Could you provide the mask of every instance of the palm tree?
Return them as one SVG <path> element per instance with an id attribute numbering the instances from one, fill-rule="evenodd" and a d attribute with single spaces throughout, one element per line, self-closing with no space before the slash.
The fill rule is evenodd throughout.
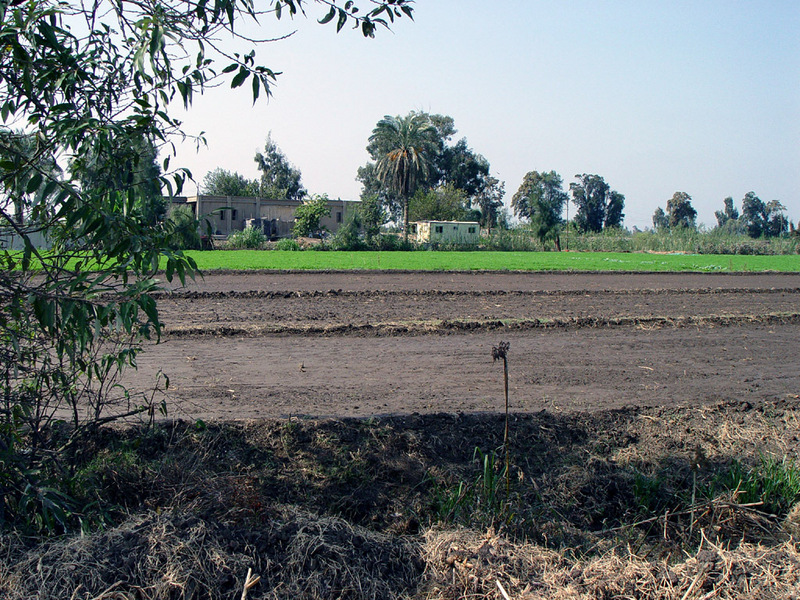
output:
<path id="1" fill-rule="evenodd" d="M 409 219 L 409 201 L 420 183 L 428 174 L 429 155 L 436 150 L 436 130 L 426 114 L 412 113 L 405 117 L 397 117 L 385 116 L 376 126 L 368 140 L 380 149 L 381 155 L 377 164 L 377 175 L 383 185 L 390 188 L 401 197 L 403 205 L 403 220 L 404 240 L 408 241 Z"/>

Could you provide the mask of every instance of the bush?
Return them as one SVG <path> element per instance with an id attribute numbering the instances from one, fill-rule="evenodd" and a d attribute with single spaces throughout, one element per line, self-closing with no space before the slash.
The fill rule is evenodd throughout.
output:
<path id="1" fill-rule="evenodd" d="M 406 242 L 400 236 L 393 234 L 383 234 L 373 238 L 370 242 L 371 249 L 382 251 L 409 251 L 417 249 L 416 245 L 411 242 Z"/>
<path id="2" fill-rule="evenodd" d="M 284 238 L 277 241 L 275 245 L 275 250 L 286 251 L 300 251 L 301 247 L 299 243 L 295 240 L 290 238 Z"/>
<path id="3" fill-rule="evenodd" d="M 360 236 L 361 228 L 361 221 L 357 212 L 352 212 L 347 218 L 345 222 L 339 229 L 334 237 L 331 245 L 334 250 L 363 250 L 367 246 Z"/>
<path id="4" fill-rule="evenodd" d="M 228 236 L 227 243 L 227 247 L 231 249 L 261 249 L 268 240 L 261 230 L 249 226 L 241 231 L 235 231 Z"/>
<path id="5" fill-rule="evenodd" d="M 540 251 L 544 250 L 543 244 L 534 236 L 532 231 L 524 226 L 507 230 L 502 229 L 496 230 L 486 241 L 486 250 L 497 251 Z"/>
<path id="6" fill-rule="evenodd" d="M 316 195 L 299 206 L 295 212 L 295 221 L 292 230 L 294 237 L 304 237 L 317 235 L 321 235 L 322 229 L 320 226 L 320 220 L 326 216 L 330 216 L 329 200 L 327 195 Z"/>

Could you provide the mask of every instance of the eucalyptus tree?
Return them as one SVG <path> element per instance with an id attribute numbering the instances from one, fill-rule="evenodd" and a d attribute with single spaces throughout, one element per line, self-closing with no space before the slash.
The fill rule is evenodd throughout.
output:
<path id="1" fill-rule="evenodd" d="M 490 229 L 499 225 L 501 221 L 501 211 L 504 205 L 503 200 L 505 193 L 505 183 L 492 176 L 488 176 L 484 181 L 482 186 L 474 200 L 481 213 L 481 226 Z"/>
<path id="2" fill-rule="evenodd" d="M 62 170 L 47 145 L 42 143 L 36 136 L 21 130 L 14 131 L 3 128 L 0 132 L 0 159 L 7 170 L 25 174 L 15 178 L 14 182 L 5 181 L 4 209 L 6 215 L 13 215 L 13 221 L 22 227 L 31 207 L 41 203 L 44 185 L 28 190 L 29 178 L 38 172 L 48 173 L 48 179 L 60 179 Z"/>
<path id="3" fill-rule="evenodd" d="M 652 218 L 653 225 L 654 231 L 668 231 L 670 226 L 670 222 L 669 218 L 662 207 L 657 207 Z"/>
<path id="4" fill-rule="evenodd" d="M 467 220 L 470 215 L 466 193 L 452 184 L 447 184 L 431 189 L 419 189 L 412 198 L 409 204 L 409 219 L 415 221 L 436 220 L 459 221 Z"/>
<path id="5" fill-rule="evenodd" d="M 604 229 L 621 227 L 624 216 L 624 195 L 611 189 L 601 176 L 592 174 L 575 175 L 579 182 L 570 184 L 572 199 L 578 210 L 574 220 L 577 228 L 583 231 L 598 232 Z"/>
<path id="6" fill-rule="evenodd" d="M 0 383 L 2 390 L 0 437 L 0 521 L 24 517 L 14 507 L 39 505 L 41 528 L 65 529 L 69 513 L 57 488 L 61 480 L 43 481 L 49 471 L 46 462 L 60 455 L 48 450 L 48 426 L 58 414 L 68 414 L 74 430 L 64 451 L 77 450 L 81 433 L 123 413 L 151 413 L 159 408 L 151 396 L 137 398 L 117 393 L 116 378 L 123 367 L 134 366 L 141 341 L 159 337 L 161 329 L 154 293 L 159 286 L 155 274 L 162 267 L 167 280 L 191 276 L 197 269 L 192 259 L 170 249 L 173 222 L 143 219 L 140 208 L 150 184 L 168 196 L 179 193 L 189 172 L 170 165 L 172 143 L 185 137 L 174 106 L 188 107 L 208 86 L 226 84 L 235 89 L 247 83 L 254 99 L 269 95 L 277 74 L 256 61 L 256 47 L 262 45 L 239 35 L 246 21 L 265 28 L 266 15 L 300 16 L 309 5 L 322 6 L 321 23 L 334 22 L 338 31 L 351 22 L 366 36 L 411 11 L 409 0 L 346 1 L 271 0 L 265 10 L 246 0 L 127 2 L 108 0 L 69 3 L 56 0 L 0 1 L 0 224 L 23 240 L 24 251 L 0 250 Z M 135 149 L 147 143 L 167 154 L 160 163 L 162 174 L 145 175 L 141 185 L 131 184 L 141 172 Z M 63 170 L 44 168 L 16 143 L 12 132 L 20 130 L 35 140 L 35 157 L 52 157 Z M 248 43 L 253 49 L 243 54 L 226 51 L 222 39 Z M 33 233 L 44 229 L 53 249 L 44 253 L 35 245 Z M 119 410 L 107 413 L 109 401 L 120 400 Z M 112 174 L 122 185 L 97 174 Z M 132 160 L 119 160 L 120 151 Z"/>
<path id="7" fill-rule="evenodd" d="M 231 172 L 221 168 L 217 168 L 207 173 L 204 177 L 201 188 L 202 193 L 206 195 L 221 196 L 247 196 L 251 197 L 258 196 L 260 192 L 260 181 L 248 179 L 237 172 Z"/>
<path id="8" fill-rule="evenodd" d="M 424 178 L 429 174 L 431 157 L 436 151 L 436 130 L 427 115 L 420 113 L 412 113 L 404 117 L 386 116 L 378 122 L 369 139 L 370 144 L 374 144 L 378 148 L 379 156 L 376 168 L 376 175 L 383 185 L 390 188 L 397 193 L 402 202 L 404 240 L 408 240 L 409 220 L 409 202 Z"/>
<path id="9" fill-rule="evenodd" d="M 742 202 L 742 208 L 740 220 L 749 236 L 755 238 L 762 237 L 777 237 L 789 231 L 789 222 L 785 214 L 786 208 L 780 201 L 775 200 L 765 203 L 752 191 L 746 194 Z"/>
<path id="10" fill-rule="evenodd" d="M 536 236 L 543 243 L 547 240 L 552 240 L 556 243 L 556 247 L 560 249 L 560 243 L 558 232 L 563 223 L 562 215 L 568 200 L 568 195 L 563 189 L 563 180 L 555 171 L 545 172 L 531 171 L 525 175 L 519 189 L 512 198 L 512 208 L 518 217 L 529 220 Z"/>
<path id="11" fill-rule="evenodd" d="M 720 211 L 715 211 L 715 216 L 720 229 L 730 222 L 736 222 L 739 218 L 739 213 L 734 204 L 733 197 L 726 197 L 723 202 L 724 209 Z"/>
<path id="12" fill-rule="evenodd" d="M 301 182 L 301 172 L 291 164 L 269 134 L 265 143 L 264 152 L 257 152 L 254 159 L 261 173 L 260 196 L 275 199 L 302 200 L 307 193 Z"/>
<path id="13" fill-rule="evenodd" d="M 697 212 L 691 204 L 691 196 L 684 192 L 675 192 L 672 197 L 667 202 L 666 211 L 669 221 L 669 227 L 673 229 L 679 228 L 692 229 L 696 229 L 696 222 Z"/>

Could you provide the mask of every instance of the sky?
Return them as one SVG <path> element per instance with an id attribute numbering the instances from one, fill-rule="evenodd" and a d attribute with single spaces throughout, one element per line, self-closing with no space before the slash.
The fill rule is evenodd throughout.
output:
<path id="1" fill-rule="evenodd" d="M 305 18 L 264 18 L 260 32 L 248 27 L 248 34 L 271 38 L 295 31 L 291 37 L 259 47 L 256 61 L 281 73 L 270 100 L 253 103 L 249 87 L 209 89 L 182 117 L 185 131 L 205 134 L 208 146 L 197 151 L 192 143 L 179 146 L 177 163 L 189 167 L 199 185 L 207 172 L 218 167 L 254 178 L 259 175 L 253 158 L 269 134 L 301 174 L 304 185 L 311 192 L 357 201 L 361 190 L 355 171 L 369 160 L 365 148 L 372 129 L 384 115 L 405 115 L 415 110 L 452 116 L 458 131 L 453 142 L 465 136 L 470 147 L 491 162 L 491 174 L 505 182 L 507 206 L 527 171 L 556 171 L 563 177 L 565 190 L 582 173 L 597 174 L 626 197 L 624 226 L 651 227 L 653 213 L 678 191 L 689 193 L 701 224 L 712 227 L 727 195 L 740 207 L 743 196 L 753 190 L 763 201 L 781 200 L 793 221 L 800 221 L 800 5 L 797 0 L 675 0 L 668 2 L 633 0 L 502 0 L 494 2 L 467 0 L 417 0 L 413 21 L 403 18 L 371 40 L 347 28 L 336 34 L 334 26 L 315 23 L 327 11 L 311 2 Z M 194 194 L 197 188 L 191 183 L 185 193 Z"/>

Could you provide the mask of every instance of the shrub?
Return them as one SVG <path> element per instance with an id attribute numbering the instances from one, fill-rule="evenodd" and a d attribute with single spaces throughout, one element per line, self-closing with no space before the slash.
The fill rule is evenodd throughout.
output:
<path id="1" fill-rule="evenodd" d="M 300 251 L 301 247 L 299 243 L 295 240 L 290 238 L 284 238 L 277 241 L 275 245 L 275 250 L 286 251 Z"/>
<path id="2" fill-rule="evenodd" d="M 412 242 L 406 242 L 400 236 L 393 234 L 382 234 L 370 240 L 370 247 L 375 250 L 384 251 L 409 251 L 418 249 L 416 245 Z"/>
<path id="3" fill-rule="evenodd" d="M 241 231 L 235 231 L 228 236 L 227 243 L 227 247 L 233 249 L 261 249 L 268 240 L 261 230 L 249 226 Z"/>
<path id="4" fill-rule="evenodd" d="M 303 237 L 317 235 L 321 234 L 320 220 L 326 216 L 330 216 L 329 200 L 327 195 L 317 195 L 306 201 L 295 210 L 295 221 L 292 231 L 293 235 L 297 237 Z"/>
<path id="5" fill-rule="evenodd" d="M 332 246 L 334 250 L 363 250 L 367 246 L 360 236 L 361 226 L 361 221 L 357 212 L 352 212 L 347 218 L 345 222 L 336 233 L 332 242 Z"/>

